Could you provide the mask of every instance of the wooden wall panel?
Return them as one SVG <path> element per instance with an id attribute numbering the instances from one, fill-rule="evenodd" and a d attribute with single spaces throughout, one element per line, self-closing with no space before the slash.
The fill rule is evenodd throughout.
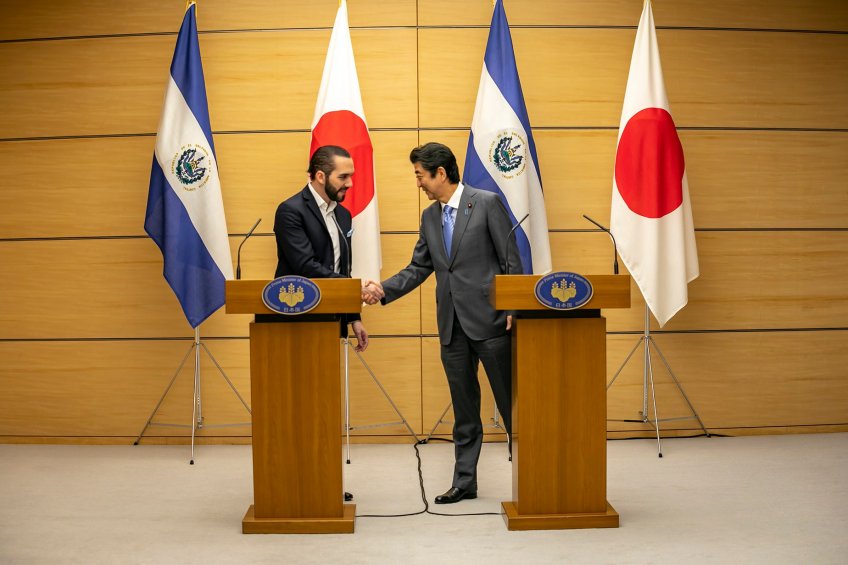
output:
<path id="1" fill-rule="evenodd" d="M 844 105 L 848 90 L 848 76 L 843 72 L 848 64 L 848 35 L 796 34 L 773 34 L 713 31 L 691 34 L 681 30 L 657 32 L 663 55 L 663 68 L 675 122 L 682 126 L 837 128 L 848 128 L 848 109 Z"/>
<path id="2" fill-rule="evenodd" d="M 202 44 L 210 109 L 215 108 L 214 130 L 310 129 L 329 38 L 329 30 L 246 33 L 233 38 L 228 34 L 203 35 Z M 416 94 L 415 31 L 411 29 L 385 29 L 381 30 L 353 30 L 351 34 L 365 113 L 369 127 L 376 128 L 414 127 Z"/>
<path id="3" fill-rule="evenodd" d="M 685 149 L 695 223 L 697 228 L 848 228 L 848 196 L 844 179 L 848 177 L 848 134 L 829 132 L 742 132 L 684 131 L 681 136 Z M 153 137 L 81 139 L 0 143 L 0 238 L 143 235 L 143 212 L 146 202 Z M 258 232 L 271 233 L 276 204 L 303 187 L 310 134 L 300 133 L 217 135 L 216 143 L 230 233 L 245 233 L 257 217 L 262 219 Z M 608 224 L 616 135 L 615 131 L 537 131 L 536 136 L 550 229 L 592 229 L 582 213 Z M 419 142 L 412 131 L 372 131 L 376 159 L 381 230 L 386 231 L 417 231 L 420 223 L 419 207 L 430 204 L 416 188 L 407 152 Z M 464 131 L 422 132 L 422 140 L 438 139 L 452 147 L 463 167 L 468 134 Z M 85 222 L 80 221 L 78 206 L 84 201 L 89 212 Z M 91 174 L 106 167 L 106 176 Z"/>
<path id="4" fill-rule="evenodd" d="M 846 331 L 809 332 L 694 334 L 655 335 L 657 343 L 699 415 L 709 429 L 756 427 L 817 425 L 848 422 L 848 350 L 844 347 Z M 608 392 L 608 418 L 613 419 L 638 419 L 642 405 L 643 359 L 640 350 L 634 355 Z M 652 354 L 652 362 L 657 392 L 658 410 L 661 418 L 683 417 L 690 414 L 658 355 Z M 639 336 L 609 336 L 608 341 L 608 372 L 610 380 L 636 342 Z M 663 428 L 699 428 L 695 419 L 665 424 Z M 610 423 L 610 429 L 622 429 L 628 426 Z"/>
<path id="5" fill-rule="evenodd" d="M 4 0 L 0 22 L 0 40 L 70 36 L 177 32 L 184 12 L 184 3 L 167 0 L 152 0 L 139 4 L 97 0 L 75 3 L 74 9 L 58 9 L 56 5 L 28 2 L 24 0 Z M 338 0 L 312 0 L 307 3 L 294 0 L 279 0 L 272 2 L 261 0 L 241 0 L 236 3 L 226 0 L 200 0 L 198 13 L 198 28 L 200 32 L 207 30 L 238 30 L 292 28 L 331 28 L 338 8 Z M 354 0 L 348 4 L 349 19 L 351 27 L 372 26 L 405 26 L 416 25 L 415 0 L 395 0 L 388 2 L 377 0 Z"/>
<path id="6" fill-rule="evenodd" d="M 656 0 L 654 9 L 669 96 L 686 154 L 702 276 L 690 285 L 690 304 L 655 336 L 709 427 L 740 432 L 817 430 L 846 422 L 844 338 L 848 299 L 845 289 L 848 150 L 848 5 L 834 0 L 760 2 Z M 129 437 L 137 433 L 184 353 L 192 333 L 162 275 L 162 255 L 142 230 L 154 136 L 183 3 L 125 4 L 100 0 L 49 5 L 9 0 L 0 7 L 0 215 L 0 261 L 6 268 L 0 301 L 0 437 Z M 271 278 L 276 261 L 272 217 L 278 203 L 304 185 L 309 131 L 336 2 L 202 1 L 199 11 L 200 40 L 233 252 L 257 216 L 264 220 L 242 253 L 244 278 Z M 506 0 L 524 93 L 537 140 L 556 268 L 604 274 L 611 271 L 610 241 L 581 218 L 582 212 L 608 223 L 616 133 L 641 0 Z M 407 157 L 412 146 L 435 139 L 450 145 L 462 166 L 491 12 L 490 2 L 357 0 L 348 6 L 363 98 L 375 148 L 385 279 L 408 263 L 417 235 L 420 213 L 430 202 L 417 190 Z M 428 433 L 449 401 L 436 335 L 433 277 L 419 290 L 390 306 L 365 308 L 362 317 L 373 339 L 365 357 L 419 433 Z M 201 327 L 211 349 L 247 394 L 247 327 L 250 317 L 218 313 Z M 612 374 L 643 330 L 644 303 L 634 285 L 632 309 L 609 312 L 609 369 Z M 395 420 L 393 411 L 353 355 L 354 426 Z M 641 366 L 633 360 L 610 393 L 610 416 L 634 417 L 641 405 Z M 242 421 L 243 409 L 205 360 L 207 420 Z M 163 418 L 189 422 L 191 375 L 181 376 L 161 410 Z M 658 384 L 661 417 L 679 416 L 686 408 L 667 380 Z M 244 440 L 244 428 L 203 429 L 202 437 Z M 361 429 L 357 435 L 404 438 L 404 428 Z M 484 383 L 483 417 L 490 420 L 493 402 Z M 152 432 L 168 438 L 188 431 L 163 428 Z M 616 424 L 615 430 L 643 430 L 642 425 Z M 691 433 L 694 421 L 672 425 Z"/>
<path id="7" fill-rule="evenodd" d="M 359 358 L 351 348 L 349 357 L 350 369 L 350 422 L 354 429 L 350 434 L 367 436 L 382 435 L 408 436 L 410 444 L 413 440 L 389 401 L 380 390 L 381 385 L 415 433 L 420 434 L 422 430 L 421 373 L 421 340 L 417 337 L 401 338 L 374 338 L 367 349 Z M 374 375 L 369 374 L 366 364 Z"/>
<path id="8" fill-rule="evenodd" d="M 706 329 L 711 330 L 843 327 L 848 315 L 848 288 L 842 282 L 843 273 L 848 273 L 848 237 L 824 232 L 776 232 L 735 234 L 723 232 L 697 233 L 701 276 L 689 285 L 689 304 L 662 329 L 669 331 Z M 605 233 L 597 232 L 551 233 L 552 260 L 554 269 L 591 274 L 612 274 L 612 245 Z M 634 282 L 631 291 L 631 309 L 606 311 L 609 332 L 642 331 L 644 327 L 644 300 Z M 437 334 L 434 276 L 421 286 L 422 316 L 422 333 Z M 623 262 L 619 261 L 622 275 L 628 272 Z M 652 317 L 652 328 L 659 329 Z"/>
<path id="9" fill-rule="evenodd" d="M 841 279 L 848 270 L 845 260 L 848 238 L 820 232 L 782 232 L 746 233 L 743 238 L 722 231 L 697 234 L 701 274 L 690 286 L 689 304 L 663 329 L 670 331 L 699 329 L 794 328 L 841 327 L 848 314 L 848 297 Z M 612 248 L 607 235 L 597 232 L 551 233 L 554 269 L 603 274 L 612 272 Z M 608 311 L 609 331 L 639 331 L 644 329 L 644 302 L 635 283 L 632 289 L 632 307 L 628 310 Z M 420 287 L 422 334 L 437 334 L 435 311 L 435 278 L 431 277 Z M 798 285 L 802 281 L 805 291 L 799 294 Z M 620 264 L 622 275 L 628 271 Z"/>
<path id="10" fill-rule="evenodd" d="M 848 89 L 848 78 L 843 70 L 848 64 L 848 35 L 772 34 L 748 32 L 660 30 L 658 34 L 667 89 L 677 126 L 843 128 L 848 127 L 848 108 L 844 104 Z M 618 126 L 635 32 L 631 30 L 587 29 L 532 29 L 512 29 L 516 58 L 531 124 L 538 126 Z M 449 49 L 421 51 L 420 60 L 421 127 L 470 127 L 487 29 L 436 29 L 420 29 L 421 44 L 453 46 Z"/>
<path id="11" fill-rule="evenodd" d="M 0 218 L 0 238 L 83 237 L 126 235 L 144 235 L 143 227 L 154 142 L 153 137 L 127 137 L 16 142 L 0 143 Z M 219 135 L 215 139 L 229 232 L 245 234 L 257 218 L 263 218 L 257 233 L 273 231 L 275 210 L 280 202 L 302 189 L 306 183 L 310 137 L 308 132 L 267 134 Z M 417 230 L 419 216 L 417 195 L 405 148 L 417 144 L 417 133 L 406 131 L 375 131 L 371 135 L 374 148 L 381 231 Z M 87 211 L 85 222 L 80 221 L 80 208 L 84 204 Z"/>
<path id="12" fill-rule="evenodd" d="M 662 329 L 669 331 L 707 329 L 714 330 L 761 328 L 806 328 L 843 327 L 848 314 L 848 290 L 837 273 L 848 272 L 848 236 L 824 232 L 751 232 L 740 234 L 721 232 L 704 232 L 696 234 L 701 276 L 689 285 L 689 304 Z M 597 232 L 552 233 L 551 242 L 554 269 L 590 273 L 612 273 L 612 247 L 607 235 Z M 608 331 L 639 331 L 644 329 L 644 301 L 634 282 L 631 293 L 632 303 L 630 310 L 613 310 L 605 313 L 609 320 Z M 422 320 L 426 325 L 427 313 L 422 313 Z M 621 273 L 627 270 L 620 260 Z M 427 303 L 428 296 L 425 292 L 421 298 Z"/>
<path id="13" fill-rule="evenodd" d="M 5 0 L 0 25 L 0 40 L 47 37 L 164 32 L 176 32 L 185 5 L 165 0 L 150 1 L 140 5 L 97 0 L 81 3 L 72 10 L 59 10 L 53 5 L 16 0 Z M 790 0 L 771 1 L 766 11 L 756 3 L 740 3 L 734 0 L 722 0 L 706 5 L 696 0 L 658 0 L 653 3 L 657 26 L 684 26 L 848 31 L 848 7 L 838 0 L 819 0 L 801 3 Z M 331 27 L 337 6 L 336 0 L 317 0 L 307 3 L 288 0 L 270 3 L 260 0 L 240 1 L 237 5 L 225 0 L 202 0 L 198 14 L 198 30 L 231 30 L 318 27 Z M 423 26 L 488 25 L 491 19 L 491 6 L 484 2 L 459 3 L 448 0 L 428 0 L 422 3 L 411 0 L 357 0 L 348 4 L 350 26 L 410 26 L 418 23 Z M 581 0 L 564 3 L 559 0 L 508 0 L 505 4 L 510 25 L 589 26 L 636 26 L 642 6 L 641 0 Z"/>
<path id="14" fill-rule="evenodd" d="M 80 139 L 0 143 L 0 230 L 0 238 L 74 237 L 142 234 L 154 143 L 152 136 L 116 139 Z"/>
<path id="15" fill-rule="evenodd" d="M 23 342 L 0 342 L 0 355 L 4 360 L 0 376 L 0 436 L 105 436 L 133 438 L 140 433 L 187 351 L 192 341 L 119 341 Z M 249 415 L 204 353 L 202 357 L 201 376 L 205 424 L 249 423 Z M 248 356 L 248 344 L 246 340 L 206 341 L 207 346 L 247 403 L 250 398 Z M 154 420 L 163 423 L 192 424 L 193 367 L 192 356 L 179 375 Z M 249 427 L 202 429 L 199 435 L 248 435 Z M 188 429 L 157 427 L 150 428 L 148 435 L 187 435 Z"/>
<path id="16" fill-rule="evenodd" d="M 128 341 L 0 342 L 0 355 L 9 360 L 0 372 L 0 436 L 101 436 L 130 437 L 140 433 L 189 348 L 191 340 Z M 362 357 L 417 434 L 421 429 L 421 351 L 419 338 L 376 339 Z M 402 435 L 408 432 L 402 425 L 369 429 L 369 425 L 401 421 L 352 350 L 350 356 L 351 426 L 367 426 L 356 435 Z M 207 425 L 250 422 L 249 415 L 204 351 L 201 370 L 204 420 Z M 245 401 L 250 406 L 249 351 L 247 339 L 226 340 L 208 339 L 205 343 Z M 156 415 L 154 422 L 173 424 L 190 424 L 192 418 L 193 370 L 194 356 L 192 352 Z M 209 428 L 200 431 L 200 435 L 250 435 L 249 425 L 231 428 Z M 154 425 L 145 436 L 185 436 L 185 430 Z"/>
<path id="17" fill-rule="evenodd" d="M 654 337 L 702 419 L 709 429 L 817 425 L 846 421 L 848 401 L 844 332 L 813 332 L 659 335 Z M 132 437 L 140 431 L 188 348 L 189 341 L 111 341 L 103 342 L 0 342 L 5 367 L 0 372 L 0 436 L 99 436 Z M 381 381 L 409 420 L 416 419 L 415 382 L 417 339 L 378 340 L 367 354 Z M 423 433 L 430 431 L 449 401 L 436 338 L 425 338 L 422 343 Z M 244 409 L 205 357 L 202 371 L 206 424 L 244 422 Z M 642 359 L 637 351 L 609 392 L 610 419 L 635 418 L 641 408 Z M 246 340 L 211 340 L 206 343 L 245 399 L 249 396 Z M 359 424 L 395 421 L 381 394 L 367 381 L 371 378 L 354 364 L 352 411 L 370 410 Z M 191 367 L 185 367 L 159 411 L 155 421 L 170 423 L 191 422 Z M 653 357 L 660 418 L 688 416 L 688 411 L 657 356 Z M 610 336 L 607 368 L 611 377 L 636 342 L 638 336 Z M 200 435 L 244 435 L 245 429 L 203 429 Z M 485 420 L 492 417 L 492 399 L 485 386 L 481 412 Z M 154 427 L 148 435 L 184 435 L 173 429 Z M 670 429 L 691 429 L 698 426 L 694 420 L 666 425 Z M 436 433 L 449 433 L 449 425 L 442 425 Z M 610 430 L 622 429 L 611 423 Z"/>
<path id="18" fill-rule="evenodd" d="M 157 246 L 148 239 L 113 240 L 102 239 L 85 241 L 33 241 L 0 243 L 0 260 L 6 267 L 0 305 L 0 339 L 81 338 L 116 338 L 189 337 L 193 334 L 173 293 L 162 275 L 162 258 Z M 364 314 L 369 332 L 379 334 L 417 334 L 419 330 L 419 293 L 414 292 L 393 304 L 390 311 L 375 306 Z M 243 278 L 272 279 L 276 263 L 275 238 L 268 236 L 249 241 L 243 249 Z M 249 316 L 227 314 L 221 309 L 204 322 L 201 329 L 204 336 L 247 336 Z M 385 235 L 382 240 L 384 265 L 389 268 L 405 265 L 407 248 L 411 248 L 415 238 L 408 235 Z M 229 238 L 234 259 L 239 239 Z"/>
<path id="19" fill-rule="evenodd" d="M 693 213 L 696 228 L 848 228 L 848 193 L 844 179 L 848 178 L 848 162 L 844 157 L 848 149 L 848 134 L 831 132 L 681 131 L 680 137 L 684 147 Z M 535 132 L 550 229 L 584 229 L 593 227 L 581 215 L 586 214 L 605 225 L 609 223 L 617 131 L 542 131 Z"/>
<path id="20" fill-rule="evenodd" d="M 175 38 L 171 36 L 131 37 L 102 40 L 91 39 L 56 42 L 41 42 L 0 44 L 0 66 L 4 71 L 0 77 L 0 105 L 6 109 L 0 122 L 0 138 L 16 138 L 38 136 L 61 136 L 155 132 L 161 110 Z M 211 122 L 216 128 L 216 118 Z"/>
<path id="21" fill-rule="evenodd" d="M 0 122 L 0 138 L 139 133 L 156 132 L 175 40 L 174 36 L 148 36 L 0 44 L 0 105 L 6 109 Z M 280 32 L 246 32 L 242 34 L 208 34 L 200 38 L 213 131 L 310 129 L 329 37 L 329 30 Z M 353 30 L 352 35 L 365 110 L 369 127 L 415 127 L 416 31 L 409 29 L 383 30 Z"/>
<path id="22" fill-rule="evenodd" d="M 370 333 L 380 335 L 418 335 L 421 330 L 420 306 L 421 300 L 421 291 L 417 290 L 386 306 L 379 305 L 363 306 L 362 317 L 363 322 Z M 408 234 L 398 234 L 394 235 L 383 235 L 381 240 L 383 265 L 381 273 L 381 280 L 388 277 L 407 265 L 417 236 Z"/>
<path id="23" fill-rule="evenodd" d="M 848 6 L 838 0 L 817 0 L 799 3 L 793 0 L 778 0 L 769 2 L 767 9 L 757 2 L 739 2 L 735 0 L 719 0 L 706 4 L 697 0 L 653 0 L 653 9 L 656 26 L 736 27 L 743 28 L 834 30 L 848 30 Z M 506 0 L 504 5 L 511 26 L 533 25 L 550 26 L 637 26 L 642 8 L 643 0 L 574 0 L 567 2 L 560 0 Z M 428 0 L 419 4 L 419 22 L 421 26 L 489 25 L 492 16 L 490 4 L 484 2 L 457 2 L 449 0 Z"/>
<path id="24" fill-rule="evenodd" d="M 691 285 L 692 308 L 687 307 L 667 325 L 667 329 L 768 328 L 844 327 L 848 314 L 848 289 L 839 273 L 848 268 L 848 238 L 845 233 L 795 232 L 771 232 L 738 234 L 710 233 L 698 234 L 699 254 L 702 276 Z"/>

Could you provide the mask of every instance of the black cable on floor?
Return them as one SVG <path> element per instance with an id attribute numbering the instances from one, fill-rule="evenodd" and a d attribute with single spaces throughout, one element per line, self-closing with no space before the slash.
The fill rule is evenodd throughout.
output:
<path id="1" fill-rule="evenodd" d="M 458 513 L 441 513 L 430 511 L 424 486 L 421 456 L 418 446 L 426 444 L 432 441 L 442 441 L 453 444 L 452 440 L 444 438 L 429 438 L 431 439 L 419 440 L 412 445 L 415 451 L 421 496 L 424 506 L 423 510 L 416 512 L 402 514 L 382 515 L 370 514 L 372 515 L 357 515 L 356 518 L 390 518 L 414 516 L 425 514 L 450 517 L 459 516 L 503 516 L 503 512 Z M 671 436 L 662 439 L 686 439 L 700 437 L 733 437 L 720 434 L 712 433 L 708 435 L 704 434 L 699 434 L 688 436 Z M 611 441 L 623 441 L 639 439 L 652 439 L 641 437 L 632 437 L 630 438 L 610 438 Z"/>
<path id="2" fill-rule="evenodd" d="M 459 514 L 439 513 L 430 511 L 424 486 L 422 466 L 422 462 L 418 446 L 434 440 L 441 441 L 445 441 L 453 444 L 452 440 L 441 438 L 432 438 L 429 440 L 420 440 L 414 443 L 413 446 L 417 460 L 417 466 L 421 496 L 424 506 L 423 510 L 416 512 L 400 514 L 386 515 L 379 515 L 375 514 L 365 515 L 356 515 L 356 518 L 392 518 L 413 516 L 427 514 L 438 516 L 446 516 L 450 517 L 459 516 L 499 516 L 504 513 L 500 512 L 463 513 Z"/>

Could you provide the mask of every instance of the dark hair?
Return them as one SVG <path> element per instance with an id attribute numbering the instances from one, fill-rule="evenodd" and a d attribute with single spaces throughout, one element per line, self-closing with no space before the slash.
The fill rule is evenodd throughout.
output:
<path id="1" fill-rule="evenodd" d="M 335 168 L 334 157 L 343 157 L 350 158 L 350 153 L 345 149 L 341 147 L 332 145 L 318 147 L 310 159 L 308 171 L 310 179 L 314 179 L 316 174 L 319 170 L 324 172 L 325 176 L 329 176 Z"/>
<path id="2" fill-rule="evenodd" d="M 450 183 L 455 184 L 461 182 L 456 159 L 450 148 L 442 144 L 434 142 L 430 142 L 413 149 L 410 154 L 410 162 L 413 164 L 420 163 L 424 169 L 428 171 L 431 175 L 435 175 L 439 167 L 443 167 Z"/>

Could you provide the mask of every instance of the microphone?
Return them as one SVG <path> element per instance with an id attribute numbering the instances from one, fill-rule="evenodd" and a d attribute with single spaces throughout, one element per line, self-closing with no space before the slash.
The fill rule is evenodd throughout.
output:
<path id="1" fill-rule="evenodd" d="M 614 247 L 614 274 L 619 274 L 619 267 L 617 257 L 617 246 L 614 237 L 609 229 L 606 228 L 591 218 L 584 214 L 583 213 L 583 217 L 589 221 L 608 234 L 612 240 Z"/>
<path id="2" fill-rule="evenodd" d="M 352 228 L 345 234 L 341 228 L 334 214 L 331 215 L 341 237 L 341 239 L 344 243 L 346 252 L 347 266 L 346 273 L 341 273 L 348 278 L 352 277 L 351 276 L 352 264 L 351 266 L 352 261 L 351 248 L 347 241 L 347 238 L 352 236 L 354 229 Z"/>
<path id="3" fill-rule="evenodd" d="M 260 217 L 246 235 L 242 242 L 240 244 L 238 248 L 237 254 L 237 258 L 236 281 L 241 279 L 240 256 L 241 247 L 252 234 L 261 221 L 261 217 Z"/>
<path id="4" fill-rule="evenodd" d="M 529 217 L 529 212 L 512 227 L 506 239 L 506 259 L 505 274 L 510 275 L 510 270 L 509 255 L 510 249 L 509 242 L 516 229 Z"/>

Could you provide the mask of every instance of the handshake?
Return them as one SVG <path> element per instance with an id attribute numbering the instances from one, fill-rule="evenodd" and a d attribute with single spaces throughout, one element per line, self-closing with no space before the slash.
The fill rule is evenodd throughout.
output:
<path id="1" fill-rule="evenodd" d="M 361 301 L 369 305 L 373 305 L 380 301 L 385 295 L 384 291 L 380 282 L 369 280 L 367 280 L 361 290 Z"/>

